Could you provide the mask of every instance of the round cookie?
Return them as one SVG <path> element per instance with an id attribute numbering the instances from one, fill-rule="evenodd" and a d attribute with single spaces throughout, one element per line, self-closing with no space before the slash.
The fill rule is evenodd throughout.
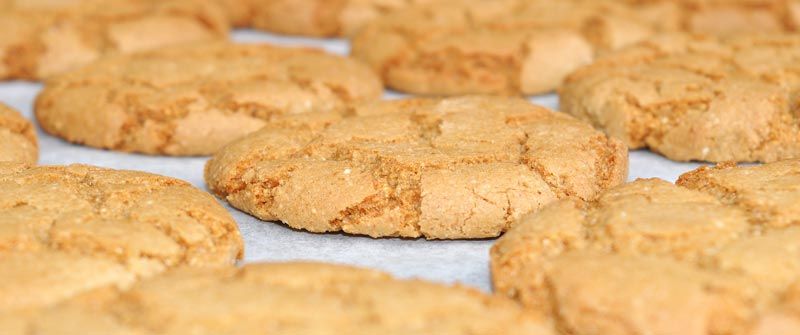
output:
<path id="1" fill-rule="evenodd" d="M 353 40 L 353 56 L 367 62 L 381 75 L 388 86 L 399 91 L 421 94 L 440 95 L 453 95 L 477 93 L 532 94 L 549 92 L 557 88 L 565 76 L 577 67 L 590 63 L 596 52 L 613 49 L 638 41 L 652 34 L 652 28 L 627 7 L 608 0 L 451 0 L 437 2 L 424 6 L 414 6 L 382 17 L 368 24 L 356 34 Z"/>
<path id="2" fill-rule="evenodd" d="M 31 123 L 16 112 L 8 107 L 0 103 L 0 162 L 14 162 L 30 164 L 35 164 L 38 159 L 38 145 L 35 128 Z"/>
<path id="3" fill-rule="evenodd" d="M 417 4 L 431 3 L 437 0 L 240 0 L 236 1 L 218 0 L 225 3 L 228 10 L 228 17 L 238 26 L 255 28 L 278 33 L 319 37 L 350 36 L 366 23 L 376 18 L 406 7 Z"/>
<path id="4" fill-rule="evenodd" d="M 40 167 L 30 168 L 17 164 L 0 164 L 0 313 L 28 310 L 44 307 L 92 289 L 105 286 L 127 287 L 137 279 L 149 277 L 176 266 L 203 266 L 231 264 L 242 257 L 242 243 L 237 226 L 229 214 L 209 195 L 179 180 L 138 172 L 112 170 L 79 165 L 60 167 Z"/>
<path id="5" fill-rule="evenodd" d="M 287 115 L 314 112 L 335 112 L 352 103 L 379 98 L 382 93 L 380 81 L 366 66 L 349 59 L 309 49 L 282 48 L 265 45 L 246 45 L 223 43 L 209 43 L 201 45 L 185 45 L 130 55 L 109 57 L 82 68 L 49 80 L 36 102 L 36 115 L 43 130 L 69 141 L 95 147 L 115 150 L 167 155 L 209 155 L 228 142 L 258 129 Z"/>
<path id="6" fill-rule="evenodd" d="M 657 37 L 609 55 L 577 71 L 566 80 L 560 95 L 562 110 L 591 123 L 614 137 L 621 139 L 633 149 L 646 147 L 671 159 L 681 161 L 695 160 L 716 162 L 731 161 L 749 162 L 754 161 L 767 162 L 800 157 L 800 124 L 798 118 L 800 78 L 795 75 L 800 69 L 800 35 L 740 35 L 728 38 L 717 38 L 672 34 Z"/>
<path id="7" fill-rule="evenodd" d="M 43 312 L 29 320 L 21 332 L 33 330 L 42 335 L 75 333 L 160 335 L 185 334 L 189 328 L 192 334 L 301 334 L 308 335 L 359 334 L 538 335 L 554 334 L 548 325 L 529 315 L 517 304 L 505 298 L 486 295 L 475 290 L 461 287 L 450 287 L 418 280 L 397 280 L 382 272 L 336 265 L 312 263 L 250 264 L 242 268 L 229 267 L 214 269 L 180 269 L 140 283 L 125 292 L 97 292 Z"/>
<path id="8" fill-rule="evenodd" d="M 172 44 L 226 39 L 229 28 L 223 12 L 214 4 L 206 0 L 73 0 L 68 1 L 34 0 L 0 0 L 0 79 L 16 79 L 39 80 L 84 65 L 102 56 L 115 53 L 126 53 L 157 48 Z"/>
<path id="9" fill-rule="evenodd" d="M 603 190 L 623 182 L 627 174 L 627 152 L 621 143 L 568 116 L 533 105 L 522 99 L 497 97 L 463 97 L 447 99 L 416 99 L 367 103 L 359 105 L 338 120 L 310 115 L 293 123 L 270 126 L 226 146 L 206 166 L 206 180 L 212 190 L 236 207 L 263 220 L 279 220 L 294 228 L 317 232 L 342 232 L 379 237 L 425 237 L 431 239 L 455 239 L 495 237 L 508 229 L 516 218 L 560 198 L 571 196 L 590 199 Z"/>
<path id="10" fill-rule="evenodd" d="M 578 335 L 591 334 L 750 334 L 755 327 L 775 326 L 767 318 L 787 300 L 791 286 L 800 280 L 800 160 L 789 160 L 756 167 L 737 167 L 731 164 L 702 168 L 681 176 L 676 185 L 656 179 L 639 180 L 607 191 L 592 202 L 569 200 L 558 202 L 522 219 L 492 247 L 491 260 L 494 288 L 500 293 L 516 299 L 538 313 L 551 317 L 564 334 Z M 800 332 L 800 327 L 792 330 L 772 334 L 792 334 Z"/>
<path id="11" fill-rule="evenodd" d="M 800 27 L 800 1 L 796 0 L 618 0 L 634 6 L 645 17 L 653 22 L 671 30 L 680 30 L 696 33 L 723 35 L 743 33 L 773 33 L 798 31 Z"/>

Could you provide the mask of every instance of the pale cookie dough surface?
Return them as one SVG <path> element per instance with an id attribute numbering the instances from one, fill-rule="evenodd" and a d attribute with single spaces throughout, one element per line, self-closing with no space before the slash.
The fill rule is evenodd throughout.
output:
<path id="1" fill-rule="evenodd" d="M 0 103 L 0 162 L 14 162 L 31 164 L 35 164 L 38 159 L 38 144 L 34 126 L 17 112 L 6 106 Z"/>
<path id="2" fill-rule="evenodd" d="M 621 139 L 632 148 L 648 148 L 676 161 L 712 161 L 768 162 L 800 157 L 800 76 L 800 35 L 743 35 L 727 38 L 717 38 L 673 34 L 661 36 L 608 55 L 591 65 L 578 70 L 567 79 L 560 92 L 561 107 L 563 111 L 590 122 L 614 137 Z"/>
<path id="3" fill-rule="evenodd" d="M 39 80 L 86 64 L 104 55 L 116 53 L 126 53 L 157 48 L 173 44 L 226 39 L 229 27 L 224 14 L 214 3 L 204 0 L 0 0 L 0 79 L 16 79 Z"/>
<path id="4" fill-rule="evenodd" d="M 565 76 L 577 67 L 591 63 L 598 51 L 614 49 L 640 40 L 653 33 L 650 25 L 624 6 L 605 0 L 477 0 L 436 1 L 430 5 L 413 6 L 382 17 L 369 23 L 354 36 L 352 55 L 370 64 L 383 78 L 389 87 L 403 92 L 437 95 L 454 95 L 476 93 L 531 94 L 550 92 L 557 88 Z"/>
<path id="5" fill-rule="evenodd" d="M 416 99 L 361 104 L 338 120 L 311 115 L 267 127 L 222 149 L 206 166 L 206 180 L 212 190 L 235 206 L 263 220 L 279 220 L 295 228 L 316 232 L 342 232 L 379 237 L 393 236 L 450 239 L 495 237 L 508 229 L 516 218 L 557 199 L 569 196 L 591 199 L 600 192 L 624 181 L 627 174 L 627 152 L 622 144 L 606 137 L 586 124 L 519 99 L 496 97 L 466 97 L 437 100 Z"/>
<path id="6" fill-rule="evenodd" d="M 265 45 L 243 45 L 224 43 L 210 43 L 201 45 L 179 46 L 142 53 L 106 58 L 81 69 L 54 78 L 48 82 L 36 101 L 36 115 L 42 128 L 49 133 L 76 143 L 107 149 L 165 155 L 211 155 L 224 144 L 258 129 L 271 122 L 291 114 L 337 112 L 352 103 L 379 98 L 382 92 L 380 81 L 366 66 L 347 58 L 327 54 L 317 50 L 288 48 Z"/>
<path id="7" fill-rule="evenodd" d="M 30 168 L 17 164 L 0 164 L 0 313 L 41 308 L 97 287 L 110 286 L 127 287 L 139 278 L 149 277 L 175 266 L 230 265 L 243 256 L 242 241 L 235 223 L 229 214 L 212 196 L 176 179 L 138 172 L 104 169 L 81 165 Z"/>
<path id="8" fill-rule="evenodd" d="M 770 33 L 798 31 L 800 27 L 800 1 L 796 0 L 617 0 L 634 6 L 645 17 L 666 29 L 681 30 L 688 32 L 721 35 L 729 35 L 741 33 Z"/>
<path id="9" fill-rule="evenodd" d="M 800 334 L 799 320 L 778 318 L 790 309 L 791 288 L 800 278 L 800 160 L 789 160 L 756 167 L 736 167 L 731 164 L 699 169 L 683 175 L 675 185 L 658 179 L 644 179 L 609 190 L 592 202 L 569 200 L 558 202 L 520 220 L 515 227 L 496 243 L 491 252 L 493 280 L 496 291 L 518 300 L 540 314 L 551 317 L 564 334 L 638 334 L 667 335 L 751 334 L 758 328 L 785 326 L 794 322 L 790 331 L 771 334 Z"/>
<path id="10" fill-rule="evenodd" d="M 236 26 L 249 27 L 282 34 L 322 37 L 351 36 L 366 23 L 374 19 L 412 5 L 431 3 L 438 0 L 233 0 L 216 0 L 228 8 L 228 15 Z"/>
<path id="11" fill-rule="evenodd" d="M 233 267 L 213 269 L 178 269 L 161 276 L 139 283 L 129 290 L 118 293 L 106 291 L 94 292 L 19 322 L 16 334 L 103 334 L 180 335 L 189 333 L 198 335 L 239 334 L 293 334 L 316 335 L 353 334 L 531 335 L 551 335 L 553 330 L 546 323 L 529 315 L 517 304 L 506 298 L 489 296 L 472 289 L 446 286 L 419 280 L 399 280 L 379 271 L 319 263 L 256 263 L 238 269 Z"/>

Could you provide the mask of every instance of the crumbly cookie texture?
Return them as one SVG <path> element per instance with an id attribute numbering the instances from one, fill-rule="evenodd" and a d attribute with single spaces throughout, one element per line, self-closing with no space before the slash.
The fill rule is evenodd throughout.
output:
<path id="1" fill-rule="evenodd" d="M 591 65 L 578 70 L 567 79 L 560 93 L 562 110 L 595 125 L 614 137 L 621 139 L 632 148 L 648 148 L 674 160 L 769 162 L 800 157 L 800 97 L 797 93 L 800 85 L 800 35 L 743 35 L 727 38 L 715 38 L 676 34 L 661 36 L 608 55 Z"/>
<path id="2" fill-rule="evenodd" d="M 15 162 L 31 164 L 35 164 L 38 159 L 38 144 L 34 126 L 27 120 L 18 113 L 5 105 L 0 104 L 0 162 Z"/>
<path id="3" fill-rule="evenodd" d="M 533 105 L 522 99 L 497 97 L 463 97 L 448 99 L 417 99 L 361 104 L 337 120 L 311 115 L 274 127 L 267 127 L 222 149 L 206 166 L 206 180 L 212 190 L 235 206 L 264 220 L 280 220 L 292 227 L 315 232 L 339 231 L 376 237 L 393 236 L 445 239 L 494 237 L 508 229 L 516 218 L 557 199 L 569 196 L 590 199 L 600 192 L 624 181 L 627 174 L 627 151 L 621 143 L 568 116 Z"/>
<path id="4" fill-rule="evenodd" d="M 422 94 L 451 95 L 478 93 L 526 94 L 544 93 L 554 90 L 571 71 L 592 61 L 597 51 L 614 49 L 638 41 L 652 34 L 652 28 L 626 7 L 608 0 L 564 0 L 560 1 L 540 0 L 453 0 L 435 2 L 429 5 L 413 6 L 382 17 L 367 24 L 354 36 L 352 52 L 354 56 L 367 62 L 382 76 L 387 85 L 400 91 Z"/>
<path id="5" fill-rule="evenodd" d="M 579 335 L 590 334 L 685 334 L 689 335 L 738 334 L 800 334 L 800 314 L 795 311 L 800 271 L 800 160 L 788 160 L 755 167 L 737 167 L 731 164 L 702 168 L 681 176 L 676 185 L 657 179 L 640 180 L 611 189 L 594 201 L 564 200 L 522 218 L 491 250 L 491 263 L 494 285 L 497 292 L 516 299 L 533 310 L 554 320 L 563 334 Z M 765 332 L 778 327 L 790 327 L 791 331 Z"/>
<path id="6" fill-rule="evenodd" d="M 153 49 L 173 44 L 226 39 L 229 28 L 224 13 L 214 4 L 206 0 L 84 0 L 62 1 L 28 0 L 0 0 L 0 79 L 18 79 L 39 80 L 86 64 L 104 55 Z"/>
<path id="7" fill-rule="evenodd" d="M 243 45 L 224 43 L 209 43 L 201 45 L 179 46 L 142 53 L 107 58 L 80 69 L 49 80 L 36 102 L 36 116 L 45 131 L 73 142 L 106 149 L 168 155 L 211 155 L 224 144 L 292 114 L 335 112 L 352 103 L 379 98 L 382 92 L 380 80 L 368 67 L 350 59 L 309 49 L 282 48 L 265 45 Z"/>
<path id="8" fill-rule="evenodd" d="M 178 180 L 139 172 L 111 170 L 79 165 L 60 167 L 26 167 L 20 164 L 0 164 L 0 314 L 42 308 L 94 288 L 110 285 L 126 288 L 137 279 L 152 276 L 174 266 L 202 266 L 231 264 L 242 257 L 242 243 L 235 221 L 212 196 Z"/>
<path id="9" fill-rule="evenodd" d="M 617 0 L 634 6 L 639 13 L 650 20 L 666 29 L 708 34 L 727 35 L 742 33 L 765 33 L 792 32 L 800 30 L 800 1 L 796 0 Z"/>
<path id="10" fill-rule="evenodd" d="M 128 291 L 117 293 L 108 290 L 95 292 L 18 322 L 18 334 L 70 334 L 74 333 L 163 335 L 184 334 L 190 329 L 192 334 L 301 334 L 314 335 L 359 334 L 532 335 L 553 335 L 552 328 L 541 320 L 529 315 L 517 304 L 505 298 L 486 295 L 475 290 L 462 287 L 450 287 L 418 280 L 397 280 L 382 272 L 336 265 L 311 263 L 249 264 L 239 269 L 232 267 L 213 269 L 178 269 L 153 279 L 141 282 Z"/>
<path id="11" fill-rule="evenodd" d="M 236 26 L 249 27 L 285 34 L 320 37 L 351 36 L 366 23 L 379 17 L 403 8 L 419 4 L 431 3 L 438 0 L 240 0 L 234 1 L 216 0 L 221 3 L 225 3 L 228 10 L 228 15 Z"/>

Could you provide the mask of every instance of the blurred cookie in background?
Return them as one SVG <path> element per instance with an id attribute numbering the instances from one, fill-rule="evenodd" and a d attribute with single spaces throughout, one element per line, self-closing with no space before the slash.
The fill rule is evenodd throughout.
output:
<path id="1" fill-rule="evenodd" d="M 85 0 L 61 1 L 27 0 L 0 0 L 0 80 L 9 79 L 40 80 L 81 66 L 108 54 L 127 53 L 157 48 L 169 45 L 190 42 L 221 40 L 227 39 L 229 28 L 226 17 L 220 8 L 209 0 Z"/>
<path id="2" fill-rule="evenodd" d="M 249 27 L 275 33 L 316 37 L 343 37 L 351 36 L 366 23 L 374 19 L 400 9 L 417 4 L 429 3 L 441 0 L 231 0 L 217 0 L 228 11 L 228 15 L 236 27 Z"/>
<path id="3" fill-rule="evenodd" d="M 370 64 L 382 77 L 388 87 L 403 92 L 428 95 L 454 95 L 480 93 L 519 95 L 551 92 L 559 86 L 566 75 L 578 67 L 591 63 L 597 53 L 622 47 L 651 36 L 656 28 L 628 6 L 612 0 L 449 0 L 414 6 L 386 15 L 368 24 L 353 37 L 352 55 Z"/>
<path id="4" fill-rule="evenodd" d="M 668 30 L 681 30 L 694 33 L 725 35 L 741 33 L 761 33 L 794 32 L 800 30 L 800 1 L 796 0 L 617 0 L 635 7 L 644 17 Z"/>
<path id="5" fill-rule="evenodd" d="M 0 103 L 0 162 L 13 162 L 29 164 L 35 164 L 38 159 L 38 143 L 34 126 L 17 112 L 13 110 L 9 107 Z"/>

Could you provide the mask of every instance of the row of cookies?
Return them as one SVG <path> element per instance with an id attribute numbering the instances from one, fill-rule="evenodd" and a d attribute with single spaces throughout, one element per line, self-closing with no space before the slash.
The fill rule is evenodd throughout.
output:
<path id="1" fill-rule="evenodd" d="M 23 164 L 0 163 L 0 333 L 5 335 L 60 334 L 334 334 L 415 333 L 546 334 L 545 322 L 524 311 L 520 306 L 506 298 L 488 296 L 471 289 L 439 285 L 416 280 L 396 280 L 381 272 L 334 265 L 308 263 L 252 264 L 239 268 L 232 265 L 244 254 L 239 230 L 230 215 L 208 194 L 175 179 L 138 172 L 111 170 L 78 165 L 63 167 L 27 167 Z"/>
<path id="2" fill-rule="evenodd" d="M 204 40 L 208 42 L 112 56 L 93 61 L 101 53 L 77 51 L 75 55 L 94 55 L 70 61 L 71 53 L 54 47 L 11 45 L 5 55 L 6 68 L 37 69 L 24 50 L 52 50 L 62 59 L 45 64 L 70 63 L 55 74 L 88 61 L 89 65 L 51 77 L 37 101 L 36 115 L 45 131 L 73 142 L 101 148 L 167 155 L 210 155 L 234 139 L 265 126 L 283 124 L 285 115 L 323 112 L 346 113 L 347 105 L 381 98 L 382 81 L 391 88 L 420 94 L 457 95 L 476 93 L 528 94 L 559 89 L 562 110 L 624 141 L 631 148 L 649 148 L 674 160 L 765 162 L 798 157 L 800 130 L 796 120 L 797 63 L 800 58 L 800 35 L 788 33 L 765 35 L 739 34 L 726 37 L 707 37 L 678 33 L 660 33 L 642 18 L 646 16 L 612 1 L 576 1 L 554 2 L 518 1 L 448 1 L 410 6 L 366 23 L 353 39 L 353 57 L 363 62 L 310 50 L 250 45 L 236 45 L 180 31 L 181 42 Z M 141 36 L 144 32 L 113 27 L 102 28 L 104 45 L 125 45 L 109 36 Z M 142 5 L 146 1 L 117 10 L 187 12 L 179 4 Z M 791 2 L 761 6 L 765 12 L 791 19 Z M 162 42 L 125 49 L 130 52 L 180 42 L 177 38 Z M 155 20 L 156 13 L 125 13 L 125 17 Z M 158 24 L 130 23 L 134 27 L 154 27 Z M 791 21 L 779 26 L 791 31 Z M 186 5 L 193 9 L 216 8 Z M 56 41 L 70 40 L 59 34 Z M 547 11 L 547 17 L 532 14 Z"/>
<path id="3" fill-rule="evenodd" d="M 41 79 L 83 65 L 104 55 L 147 50 L 178 43 L 224 39 L 231 26 L 256 28 L 281 33 L 315 36 L 352 36 L 355 40 L 355 53 L 380 66 L 393 86 L 407 88 L 414 91 L 446 91 L 460 88 L 540 91 L 547 88 L 541 80 L 523 81 L 518 87 L 496 82 L 462 84 L 449 80 L 440 85 L 431 87 L 413 85 L 441 65 L 450 65 L 447 59 L 468 66 L 481 65 L 515 67 L 514 58 L 520 54 L 536 53 L 522 62 L 549 63 L 555 72 L 563 71 L 560 67 L 581 63 L 592 57 L 592 49 L 614 49 L 660 31 L 682 30 L 696 33 L 777 32 L 797 31 L 800 27 L 800 3 L 796 0 L 576 0 L 554 2 L 541 0 L 334 0 L 115 0 L 113 7 L 101 0 L 57 1 L 2 0 L 0 6 L 0 78 Z M 563 33 L 549 38 L 540 32 L 555 29 Z M 483 58 L 483 62 L 475 63 L 475 57 Z"/>
<path id="4" fill-rule="evenodd" d="M 492 98 L 458 98 L 445 100 L 414 100 L 343 108 L 342 112 L 288 117 L 282 126 L 254 134 L 236 142 L 220 152 L 207 168 L 207 180 L 214 190 L 237 206 L 265 219 L 282 219 L 291 225 L 314 231 L 340 230 L 379 236 L 426 236 L 432 238 L 453 238 L 494 236 L 515 225 L 520 226 L 538 214 L 521 219 L 524 213 L 533 211 L 558 198 L 576 196 L 590 201 L 623 179 L 628 160 L 616 158 L 624 155 L 625 147 L 575 120 L 530 106 L 519 100 Z M 675 333 L 669 326 L 678 327 L 678 332 L 709 334 L 739 331 L 746 334 L 753 327 L 774 327 L 764 318 L 777 316 L 777 326 L 792 325 L 791 290 L 786 288 L 794 279 L 792 272 L 775 282 L 761 279 L 762 272 L 749 273 L 735 266 L 703 267 L 708 262 L 731 262 L 716 253 L 735 238 L 722 241 L 671 240 L 663 243 L 639 244 L 629 252 L 648 255 L 643 259 L 616 258 L 616 254 L 594 254 L 573 256 L 571 252 L 584 252 L 624 249 L 626 245 L 611 238 L 595 243 L 594 236 L 601 235 L 587 226 L 584 232 L 588 239 L 561 243 L 567 257 L 549 249 L 546 261 L 523 264 L 525 275 L 510 280 L 521 280 L 521 288 L 500 289 L 503 270 L 496 270 L 496 286 L 506 294 L 517 297 L 527 294 L 547 294 L 550 299 L 535 301 L 531 306 L 544 310 L 542 314 L 564 332 L 577 334 L 641 332 Z M 184 302 L 194 308 L 197 286 L 192 285 L 196 278 L 213 282 L 199 289 L 218 288 L 226 293 L 232 291 L 248 297 L 263 289 L 263 281 L 280 280 L 280 270 L 271 268 L 264 271 L 277 275 L 254 280 L 257 286 L 221 285 L 215 279 L 249 277 L 246 270 L 224 270 L 222 274 L 178 274 L 142 284 L 131 291 L 92 294 L 88 297 L 36 315 L 32 321 L 24 317 L 11 319 L 28 332 L 47 332 L 48 327 L 63 327 L 67 320 L 84 325 L 76 315 L 86 314 L 87 308 L 97 308 L 103 326 L 118 327 L 124 331 L 167 333 L 173 325 L 188 326 L 204 324 L 195 319 L 173 314 L 175 304 L 159 309 L 160 304 Z M 777 180 L 756 180 L 758 184 L 777 185 L 781 191 L 781 206 L 794 204 L 792 178 L 796 173 L 796 160 L 768 166 L 781 171 Z M 586 264 L 594 264 L 610 273 L 598 283 L 633 288 L 627 295 L 607 298 L 607 285 L 590 292 L 596 282 L 581 281 Z M 760 235 L 761 222 L 771 222 L 761 211 L 737 217 L 735 231 L 746 241 Z M 701 301 L 694 306 L 656 299 L 640 314 L 631 314 L 628 306 L 640 307 L 645 292 L 679 292 L 690 301 Z M 512 329 L 499 328 L 498 332 L 547 333 L 547 326 L 527 327 L 528 321 L 515 322 L 519 311 L 513 308 L 497 322 Z M 156 138 L 169 137 L 144 108 L 139 107 L 142 132 Z M 696 263 L 688 262 L 671 267 L 665 257 L 684 262 L 684 243 L 704 249 Z M 200 317 L 210 320 L 212 333 L 233 328 L 229 314 L 212 311 L 219 318 Z M 107 242 L 90 236 L 103 231 L 92 229 L 87 232 L 46 232 L 37 236 L 73 236 L 103 244 Z M 664 309 L 674 312 L 710 305 L 707 310 L 692 309 L 690 313 L 677 315 L 679 322 L 660 322 Z M 487 312 L 478 307 L 469 321 L 459 320 L 451 324 L 459 330 L 477 324 L 474 319 Z M 286 315 L 286 320 L 277 320 L 276 331 L 292 332 L 284 325 L 298 322 Z M 88 181 L 87 187 L 102 189 L 102 183 L 78 172 L 79 179 Z M 350 294 L 363 284 L 356 280 L 357 284 L 346 283 L 335 288 Z M 646 269 L 640 277 L 630 281 L 625 267 Z M 376 318 L 374 310 L 356 318 L 361 326 Z M 536 278 L 544 277 L 549 291 L 528 280 L 527 273 Z M 760 195 L 743 201 L 758 204 L 770 200 L 769 196 Z M 770 252 L 744 265 L 761 264 L 775 254 Z M 439 307 L 452 311 L 453 307 L 434 304 L 431 314 L 440 320 Z M 541 255 L 535 252 L 520 253 L 523 263 Z M 791 244 L 766 241 L 765 245 L 791 249 Z M 651 275 L 670 274 L 664 281 L 653 284 Z M 14 175 L 9 185 L 18 185 L 28 178 Z M 553 229 L 558 236 L 570 233 L 570 226 Z M 13 202 L 9 207 L 26 209 L 27 200 Z M 182 296 L 164 294 L 188 286 Z M 770 294 L 738 294 L 768 288 Z M 498 328 L 475 328 L 467 331 L 487 333 Z M 654 232 L 644 227 L 645 240 L 653 240 Z M 309 310 L 317 305 L 305 304 L 291 310 Z M 207 301 L 220 301 L 219 294 L 209 293 Z M 741 222 L 754 223 L 752 236 Z M 547 222 L 557 223 L 564 214 L 558 213 Z M 61 239 L 54 246 L 71 246 L 70 241 Z M 302 270 L 317 279 L 320 270 Z M 614 222 L 602 222 L 609 231 L 614 231 Z M 374 307 L 375 299 L 356 299 Z M 412 328 L 418 331 L 426 323 L 424 318 Z M 353 197 L 342 197 L 342 189 L 354 192 Z M 309 197 L 310 191 L 321 190 L 319 198 Z M 252 325 L 263 328 L 265 320 L 256 320 Z M 408 305 L 390 305 L 396 309 L 408 310 Z M 103 195 L 93 194 L 90 199 L 108 199 Z M 541 243 L 549 246 L 553 238 L 548 236 Z M 712 231 L 709 238 L 719 238 L 720 233 Z M 302 285 L 299 291 L 316 293 Z M 717 288 L 731 290 L 717 295 Z M 651 199 L 653 195 L 645 193 L 640 198 Z M 633 209 L 643 204 L 632 200 Z M 542 227 L 538 222 L 523 227 Z M 570 267 L 572 260 L 585 262 Z M 593 308 L 606 308 L 594 315 Z M 102 97 L 117 97 L 116 91 Z M 232 306 L 242 306 L 241 301 L 233 301 Z M 684 207 L 676 213 L 690 213 Z M 713 199 L 697 200 L 713 204 Z M 756 281 L 737 286 L 740 281 Z M 152 270 L 141 264 L 137 269 Z M 171 323 L 164 319 L 187 321 Z M 71 86 L 81 86 L 83 82 L 77 81 Z M 657 250 L 650 256 L 648 247 Z M 154 313 L 141 315 L 143 309 Z M 646 192 L 655 187 L 644 185 Z M 765 314 L 774 308 L 777 314 Z M 183 99 L 171 106 L 181 106 Z M 459 301 L 459 305 L 476 306 Z M 70 252 L 82 249 L 76 245 Z M 420 305 L 417 300 L 407 304 Z"/>
<path id="5" fill-rule="evenodd" d="M 412 188 L 415 172 L 422 181 L 420 197 L 434 196 L 428 207 L 405 209 L 399 202 L 401 215 L 418 209 L 422 234 L 492 233 L 492 229 L 511 229 L 492 249 L 493 282 L 497 292 L 526 305 L 526 311 L 503 298 L 417 281 L 397 281 L 373 271 L 319 264 L 270 264 L 227 267 L 242 256 L 241 238 L 231 216 L 208 195 L 178 180 L 135 172 L 107 170 L 83 166 L 30 168 L 17 164 L 0 165 L 0 212 L 4 222 L 0 270 L 4 275 L 0 327 L 4 334 L 52 334 L 93 331 L 108 334 L 181 334 L 189 327 L 202 334 L 275 332 L 282 333 L 378 332 L 513 334 L 793 334 L 800 325 L 800 311 L 796 310 L 800 273 L 796 225 L 800 208 L 800 159 L 747 168 L 726 165 L 686 173 L 675 186 L 660 180 L 642 180 L 616 187 L 605 186 L 586 196 L 556 201 L 555 192 L 587 192 L 581 189 L 551 189 L 511 161 L 492 161 L 487 155 L 509 155 L 483 137 L 435 156 L 414 144 L 413 137 L 428 137 L 427 145 L 448 145 L 448 138 L 463 141 L 472 121 L 486 126 L 499 119 L 526 133 L 516 137 L 551 133 L 580 134 L 592 129 L 569 118 L 508 98 L 464 98 L 441 101 L 413 100 L 374 105 L 344 119 L 352 124 L 314 135 L 311 130 L 285 129 L 297 137 L 286 136 L 277 129 L 238 141 L 227 157 L 236 164 L 220 164 L 222 156 L 208 163 L 209 174 L 232 177 L 223 186 L 236 192 L 230 201 L 259 215 L 288 213 L 290 225 L 308 212 L 325 215 L 337 210 L 324 207 L 351 193 L 366 197 L 362 207 L 352 206 L 337 221 L 342 229 L 357 233 L 395 231 L 406 221 L 392 219 L 391 199 L 381 200 L 381 194 L 363 193 L 366 162 L 380 163 L 367 168 L 394 173 L 395 185 Z M 540 143 L 541 138 L 525 144 L 542 150 L 545 158 L 558 151 L 581 156 L 577 149 L 591 144 Z M 309 317 L 306 311 L 331 307 L 330 318 Z M 308 152 L 311 159 L 291 158 L 299 151 Z M 297 191 L 321 195 L 308 199 L 293 193 Z M 535 157 L 522 154 L 521 162 L 536 162 Z M 300 227 L 322 232 L 331 226 Z M 409 127 L 431 133 L 423 136 L 409 131 Z M 486 128 L 489 133 L 504 135 L 502 129 Z M 564 156 L 552 158 L 573 168 Z M 399 190 L 386 193 L 403 201 Z M 364 219 L 376 211 L 380 219 Z M 368 157 L 371 149 L 382 156 Z"/>
<path id="6" fill-rule="evenodd" d="M 433 238 L 492 236 L 511 228 L 491 251 L 494 289 L 526 305 L 525 311 L 501 298 L 419 282 L 398 282 L 368 271 L 317 264 L 252 265 L 240 268 L 166 270 L 172 267 L 222 265 L 241 257 L 241 242 L 233 221 L 209 196 L 176 180 L 139 173 L 103 170 L 83 166 L 30 168 L 17 165 L 4 166 L 2 216 L 7 219 L 4 261 L 8 306 L 0 325 L 8 332 L 53 334 L 83 328 L 108 333 L 180 333 L 188 324 L 201 333 L 276 331 L 285 333 L 351 329 L 460 333 L 583 334 L 673 334 L 792 334 L 800 324 L 795 293 L 800 274 L 796 229 L 800 191 L 800 160 L 792 160 L 751 168 L 705 168 L 683 175 L 676 186 L 657 180 L 642 180 L 616 187 L 620 180 L 591 180 L 598 176 L 561 175 L 566 185 L 582 178 L 599 185 L 589 189 L 550 186 L 537 167 L 574 169 L 593 151 L 603 151 L 603 140 L 615 142 L 574 119 L 514 99 L 477 97 L 440 100 L 410 100 L 372 104 L 317 133 L 311 128 L 266 129 L 238 141 L 208 164 L 209 181 L 216 193 L 225 192 L 233 204 L 265 219 L 279 218 L 310 231 L 340 230 L 376 236 L 425 236 Z M 335 315 L 344 322 L 332 325 L 327 318 L 311 323 L 304 311 L 319 306 L 337 306 L 346 302 L 351 307 Z M 599 167 L 617 167 L 618 171 L 589 171 L 598 175 L 624 177 L 625 160 L 613 163 L 625 147 L 616 141 L 617 150 L 595 158 Z M 397 312 L 416 305 L 431 306 L 403 316 L 417 320 L 412 329 L 392 321 Z M 301 299 L 278 315 L 264 306 L 284 306 L 281 299 Z M 491 137 L 465 136 L 477 131 L 479 124 Z M 82 276 L 84 266 L 92 270 L 92 281 Z M 295 282 L 308 275 L 315 285 Z M 495 312 L 478 323 L 470 315 L 486 315 Z M 361 276 L 380 276 L 373 282 L 362 281 Z M 577 195 L 558 202 L 560 194 Z M 394 293 L 415 298 L 397 300 Z M 335 279 L 318 281 L 331 272 Z M 351 298 L 366 305 L 353 307 Z M 91 290 L 111 284 L 116 288 Z M 195 304 L 209 308 L 196 312 Z"/>
<path id="7" fill-rule="evenodd" d="M 24 164 L 0 163 L 0 215 L 3 229 L 0 238 L 0 333 L 13 335 L 90 333 L 113 334 L 185 334 L 189 328 L 195 334 L 329 334 L 336 333 L 373 334 L 377 332 L 467 334 L 552 334 L 550 322 L 528 312 L 508 298 L 489 296 L 471 289 L 439 285 L 417 280 L 396 280 L 380 272 L 349 267 L 311 263 L 253 264 L 238 268 L 231 265 L 242 257 L 243 249 L 240 233 L 231 217 L 211 196 L 175 179 L 130 171 L 118 171 L 78 165 L 63 167 L 28 167 Z M 436 116 L 429 111 L 405 111 L 415 106 L 430 107 L 434 101 L 410 101 L 382 106 L 386 111 L 367 109 L 358 115 L 392 115 L 386 122 L 401 123 L 398 112 L 408 119 Z M 530 106 L 522 100 L 511 101 L 530 110 L 519 114 L 519 119 L 550 117 L 559 122 L 557 114 Z M 468 104 L 452 100 L 449 105 Z M 576 124 L 590 131 L 588 125 Z"/>
<path id="8" fill-rule="evenodd" d="M 242 241 L 234 220 L 213 198 L 181 181 L 134 171 L 118 171 L 77 165 L 65 167 L 31 167 L 16 163 L 0 163 L 0 331 L 4 334 L 185 334 L 189 328 L 193 334 L 338 334 L 343 332 L 368 335 L 378 332 L 424 334 L 698 334 L 793 334 L 800 330 L 800 312 L 797 308 L 800 283 L 800 232 L 797 227 L 800 210 L 800 160 L 789 160 L 756 167 L 735 167 L 732 163 L 685 173 L 675 185 L 659 180 L 641 180 L 600 191 L 591 201 L 573 197 L 555 201 L 523 216 L 513 212 L 512 222 L 499 222 L 490 205 L 521 200 L 512 195 L 525 184 L 508 185 L 505 200 L 492 190 L 499 182 L 476 181 L 476 175 L 457 175 L 485 204 L 442 203 L 443 211 L 471 205 L 473 213 L 464 223 L 470 228 L 481 220 L 511 227 L 492 249 L 491 260 L 495 297 L 464 288 L 448 287 L 417 280 L 397 280 L 379 272 L 334 265 L 302 263 L 231 265 L 243 255 Z M 339 219 L 342 224 L 361 223 L 372 208 L 356 208 Z M 269 193 L 270 181 L 262 183 L 263 199 L 283 204 L 281 192 Z M 263 163 L 265 170 L 281 167 Z M 344 178 L 358 173 L 343 171 Z M 284 187 L 297 188 L 288 181 Z"/>

